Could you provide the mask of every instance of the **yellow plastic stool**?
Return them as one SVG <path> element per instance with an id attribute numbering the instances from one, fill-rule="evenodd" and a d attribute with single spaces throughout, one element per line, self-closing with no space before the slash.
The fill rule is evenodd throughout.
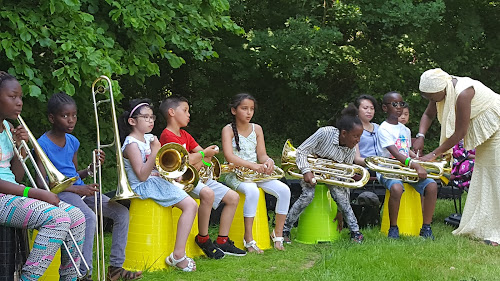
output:
<path id="1" fill-rule="evenodd" d="M 195 242 L 195 236 L 199 233 L 198 226 L 198 215 L 197 213 L 191 229 L 186 245 L 186 256 L 193 258 L 206 255 L 204 253 Z M 177 229 L 178 221 L 182 212 L 179 208 L 173 207 L 172 210 L 173 224 L 173 228 L 174 242 L 177 233 Z M 195 200 L 199 206 L 200 202 L 199 198 Z"/>
<path id="2" fill-rule="evenodd" d="M 153 271 L 171 268 L 165 263 L 165 259 L 173 251 L 175 238 L 173 228 L 172 207 L 163 207 L 151 199 L 144 200 L 135 198 L 131 199 L 129 229 L 127 244 L 125 251 L 126 258 L 123 267 L 128 270 L 141 271 L 147 270 Z"/>
<path id="3" fill-rule="evenodd" d="M 252 230 L 253 237 L 256 242 L 258 247 L 263 250 L 271 248 L 271 244 L 268 221 L 266 204 L 264 191 L 260 188 L 259 189 L 260 195 Z M 233 222 L 230 229 L 229 234 L 230 239 L 234 241 L 234 245 L 239 248 L 244 249 L 243 241 L 244 235 L 245 230 L 244 225 L 243 208 L 245 200 L 245 195 L 239 192 L 238 193 L 240 198 L 235 214 Z"/>
<path id="4" fill-rule="evenodd" d="M 399 233 L 411 236 L 419 236 L 423 221 L 421 201 L 421 196 L 412 186 L 407 183 L 404 183 L 404 191 L 401 197 L 400 205 L 397 223 L 399 229 Z M 386 190 L 381 225 L 381 233 L 388 234 L 390 224 L 388 207 L 388 203 L 390 196 L 389 190 Z"/>
<path id="5" fill-rule="evenodd" d="M 310 204 L 308 205 L 300 216 L 298 226 L 297 236 L 295 241 L 305 244 L 316 244 L 319 242 L 330 242 L 339 239 L 340 235 L 337 229 L 337 221 L 334 222 L 337 212 L 337 204 L 332 198 L 326 184 L 317 184 L 315 188 L 315 193 L 314 198 Z"/>
<path id="6" fill-rule="evenodd" d="M 61 262 L 61 249 L 59 249 L 56 253 L 53 260 L 43 275 L 39 280 L 43 281 L 44 280 L 50 281 L 53 280 L 59 280 L 59 269 Z M 30 241 L 30 249 L 34 248 L 33 247 L 34 241 L 38 233 L 38 231 L 37 230 L 33 230 L 32 240 L 31 238 Z M 61 247 L 65 247 L 62 244 Z"/>

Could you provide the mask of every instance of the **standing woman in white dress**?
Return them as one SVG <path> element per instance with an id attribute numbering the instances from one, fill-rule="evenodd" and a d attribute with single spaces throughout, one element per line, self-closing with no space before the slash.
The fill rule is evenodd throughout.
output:
<path id="1" fill-rule="evenodd" d="M 466 235 L 481 239 L 488 245 L 498 246 L 500 242 L 500 221 L 498 217 L 500 213 L 500 179 L 497 174 L 500 169 L 500 119 L 500 96 L 479 81 L 466 77 L 452 76 L 438 68 L 425 71 L 421 76 L 419 88 L 423 98 L 430 100 L 420 122 L 419 132 L 413 146 L 416 152 L 422 155 L 425 134 L 436 116 L 441 124 L 441 131 L 440 146 L 428 154 L 419 159 L 423 161 L 431 161 L 449 150 L 464 137 L 464 147 L 468 150 L 476 148 L 476 160 L 468 195 L 459 227 L 452 233 L 456 235 Z"/>

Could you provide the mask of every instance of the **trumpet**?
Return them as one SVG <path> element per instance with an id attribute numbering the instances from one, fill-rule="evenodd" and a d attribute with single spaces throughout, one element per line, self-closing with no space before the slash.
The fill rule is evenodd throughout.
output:
<path id="1" fill-rule="evenodd" d="M 274 164 L 274 169 L 272 173 L 268 175 L 269 174 L 261 173 L 257 172 L 249 168 L 237 166 L 231 163 L 227 163 L 222 165 L 221 166 L 221 173 L 228 173 L 232 172 L 236 174 L 237 179 L 243 182 L 257 182 L 266 181 L 283 178 L 285 175 L 284 171 L 280 168 Z"/>
<path id="2" fill-rule="evenodd" d="M 370 176 L 368 170 L 361 166 L 353 164 L 345 164 L 337 163 L 331 160 L 308 155 L 307 160 L 311 167 L 311 171 L 318 182 L 349 188 L 359 188 L 364 186 L 368 181 Z M 303 176 L 296 164 L 296 150 L 291 143 L 289 138 L 285 143 L 283 148 L 281 161 L 283 170 L 294 177 L 303 178 Z M 356 175 L 360 176 L 359 180 L 354 179 Z"/>
<path id="3" fill-rule="evenodd" d="M 195 167 L 189 164 L 189 153 L 183 146 L 177 143 L 167 143 L 161 147 L 156 156 L 155 161 L 156 167 L 160 174 L 160 176 L 169 181 L 176 186 L 187 192 L 191 192 L 197 185 L 200 178 L 199 174 Z M 176 179 L 181 178 L 179 181 Z"/>
<path id="4" fill-rule="evenodd" d="M 122 200 L 140 197 L 131 188 L 129 184 L 124 166 L 124 162 L 121 150 L 121 146 L 117 121 L 111 80 L 106 76 L 102 75 L 92 83 L 92 93 L 94 108 L 96 126 L 97 148 L 99 152 L 102 148 L 115 146 L 116 157 L 117 161 L 117 167 L 118 183 L 115 196 L 110 200 Z M 99 194 L 95 193 L 95 207 L 98 225 L 96 229 L 96 244 L 97 270 L 98 280 L 106 280 L 104 250 L 104 233 L 102 201 L 102 172 L 98 157 L 93 153 L 92 157 L 94 170 L 94 183 L 99 184 Z M 109 103 L 110 103 L 114 137 L 113 142 L 109 144 L 101 144 L 98 106 L 103 103 Z M 105 99 L 97 99 L 97 95 L 110 96 Z"/>
<path id="5" fill-rule="evenodd" d="M 400 180 L 404 182 L 410 182 L 410 183 L 419 181 L 418 173 L 413 169 L 404 166 L 399 160 L 393 159 L 377 156 L 373 156 L 365 158 L 365 162 L 368 168 L 382 174 L 385 178 L 390 179 Z M 444 172 L 444 168 L 448 161 L 434 162 L 424 162 L 416 160 L 411 160 L 422 166 L 428 172 L 428 177 L 436 180 L 441 178 Z"/>
<path id="6" fill-rule="evenodd" d="M 24 128 L 27 132 L 29 141 L 33 146 L 33 150 L 36 154 L 45 171 L 48 180 L 48 184 L 44 179 L 44 175 L 36 163 L 35 158 L 31 152 L 28 144 L 23 140 L 18 148 L 16 146 L 16 142 L 8 131 L 7 136 L 12 145 L 15 155 L 19 160 L 31 184 L 35 188 L 39 188 L 26 163 L 29 158 L 37 176 L 42 180 L 40 181 L 46 190 L 57 194 L 63 191 L 74 183 L 77 179 L 77 177 L 68 178 L 58 171 L 44 152 L 20 115 L 18 117 L 18 121 Z M 62 244 L 67 252 L 73 266 L 75 267 L 78 277 L 86 277 L 89 273 L 89 267 L 77 243 L 70 230 L 69 235 L 77 250 L 79 257 L 84 264 L 87 271 L 85 275 L 82 274 L 70 252 L 69 248 L 63 240 Z M 22 156 L 21 151 L 23 147 L 26 152 L 26 156 Z M 4 130 L 9 131 L 4 125 Z"/>

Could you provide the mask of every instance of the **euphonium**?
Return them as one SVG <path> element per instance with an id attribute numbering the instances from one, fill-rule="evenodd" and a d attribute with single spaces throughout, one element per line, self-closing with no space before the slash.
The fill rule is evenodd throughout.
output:
<path id="1" fill-rule="evenodd" d="M 211 164 L 208 168 L 206 165 L 202 165 L 202 166 L 199 171 L 199 176 L 201 181 L 205 183 L 206 181 L 210 179 L 217 180 L 219 179 L 222 172 L 221 167 L 221 165 L 218 159 L 214 156 L 211 159 Z"/>
<path id="2" fill-rule="evenodd" d="M 167 143 L 161 147 L 157 154 L 155 159 L 156 167 L 162 177 L 178 187 L 188 192 L 192 191 L 196 186 L 200 178 L 199 174 L 195 167 L 189 164 L 189 153 L 183 146 L 177 143 Z"/>
<path id="3" fill-rule="evenodd" d="M 308 155 L 307 160 L 311 168 L 311 171 L 318 182 L 350 188 L 359 188 L 364 186 L 368 181 L 370 176 L 368 171 L 364 167 L 353 164 L 345 164 L 337 163 L 331 160 Z M 298 169 L 296 163 L 296 149 L 291 145 L 291 140 L 287 140 L 284 145 L 282 153 L 282 168 L 289 174 L 294 177 L 303 178 L 302 174 Z M 360 176 L 359 180 L 354 179 L 356 175 Z"/>
<path id="4" fill-rule="evenodd" d="M 388 179 L 393 179 L 400 180 L 404 182 L 418 182 L 419 180 L 418 173 L 413 169 L 404 166 L 401 162 L 397 160 L 384 157 L 376 156 L 373 156 L 365 158 L 365 162 L 368 168 L 377 172 L 378 172 Z M 447 161 L 435 162 L 423 162 L 416 160 L 412 160 L 420 165 L 426 170 L 428 174 L 428 178 L 436 179 L 440 179 L 444 171 L 444 167 L 447 163 Z"/>
<path id="5" fill-rule="evenodd" d="M 40 181 L 46 190 L 57 194 L 63 191 L 74 183 L 78 177 L 68 178 L 58 171 L 44 152 L 22 118 L 18 115 L 18 121 L 24 128 L 27 132 L 29 141 L 33 146 L 33 150 L 36 154 L 40 163 L 41 163 L 44 168 L 48 180 L 48 184 L 45 180 L 44 175 L 37 165 L 35 157 L 33 156 L 27 143 L 23 140 L 18 148 L 16 147 L 16 143 L 11 135 L 7 133 L 8 138 L 12 145 L 14 152 L 21 164 L 31 184 L 35 188 L 39 188 L 26 163 L 28 159 L 30 160 L 37 176 L 41 179 Z M 62 241 L 62 245 L 67 252 L 73 266 L 76 270 L 78 277 L 86 277 L 89 273 L 89 267 L 80 249 L 76 247 L 79 257 L 86 268 L 87 272 L 84 276 L 80 270 L 72 256 L 66 243 L 67 242 Z M 71 231 L 68 232 L 70 238 L 75 245 L 78 245 Z M 26 152 L 26 156 L 22 156 L 21 150 L 23 147 Z M 8 129 L 4 127 L 4 131 Z"/>
<path id="6" fill-rule="evenodd" d="M 276 179 L 280 179 L 284 177 L 284 171 L 280 168 L 274 164 L 274 169 L 272 173 L 268 175 L 269 174 L 261 173 L 257 172 L 249 168 L 237 166 L 231 163 L 221 165 L 221 173 L 225 173 L 234 172 L 238 180 L 242 182 L 258 182 L 272 180 Z"/>

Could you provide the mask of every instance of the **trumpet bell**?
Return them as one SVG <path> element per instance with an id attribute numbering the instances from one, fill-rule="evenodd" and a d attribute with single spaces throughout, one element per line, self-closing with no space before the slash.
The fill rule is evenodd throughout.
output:
<path id="1" fill-rule="evenodd" d="M 161 175 L 167 178 L 178 178 L 184 174 L 188 169 L 188 157 L 189 155 L 187 150 L 181 145 L 177 143 L 167 143 L 161 147 L 157 154 L 155 161 L 157 169 Z"/>

